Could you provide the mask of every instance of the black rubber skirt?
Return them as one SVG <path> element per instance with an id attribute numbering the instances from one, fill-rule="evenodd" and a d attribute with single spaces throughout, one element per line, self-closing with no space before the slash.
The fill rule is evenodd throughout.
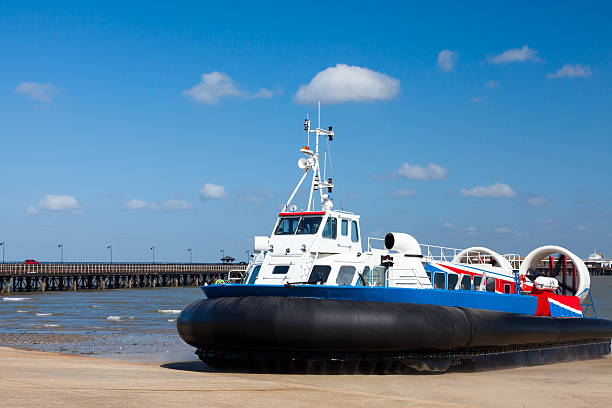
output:
<path id="1" fill-rule="evenodd" d="M 455 307 L 402 303 L 390 303 L 286 297 L 226 297 L 196 301 L 185 308 L 177 318 L 177 328 L 182 339 L 197 349 L 197 353 L 203 361 L 215 366 L 244 365 L 248 368 L 267 371 L 320 372 L 322 366 L 324 372 L 395 372 L 402 368 L 430 371 L 444 371 L 460 362 L 491 362 L 508 360 L 520 364 L 534 364 L 579 358 L 593 358 L 610 353 L 610 339 L 612 335 L 612 321 L 602 319 L 541 317 Z"/>

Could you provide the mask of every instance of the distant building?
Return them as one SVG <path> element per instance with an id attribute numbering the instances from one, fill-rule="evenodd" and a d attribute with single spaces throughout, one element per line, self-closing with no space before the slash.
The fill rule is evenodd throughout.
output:
<path id="1" fill-rule="evenodd" d="M 592 274 L 608 274 L 603 271 L 612 269 L 612 259 L 608 258 L 604 258 L 601 252 L 597 253 L 599 252 L 595 251 L 586 259 L 584 261 L 587 267 L 588 267 Z"/>
<path id="2" fill-rule="evenodd" d="M 234 263 L 235 260 L 236 259 L 230 256 L 223 256 L 225 257 L 221 258 L 221 262 L 224 264 L 230 264 Z"/>

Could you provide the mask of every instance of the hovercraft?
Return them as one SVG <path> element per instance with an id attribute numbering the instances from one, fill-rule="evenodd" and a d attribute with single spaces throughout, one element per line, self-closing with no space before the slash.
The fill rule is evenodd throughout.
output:
<path id="1" fill-rule="evenodd" d="M 284 206 L 269 237 L 255 237 L 254 254 L 247 268 L 243 284 L 219 284 L 201 287 L 206 297 L 187 306 L 177 318 L 177 328 L 182 339 L 195 348 L 198 356 L 209 365 L 220 368 L 237 368 L 260 371 L 319 373 L 398 373 L 410 371 L 444 372 L 454 367 L 492 368 L 513 365 L 530 365 L 577 359 L 598 358 L 611 353 L 612 321 L 597 318 L 590 292 L 589 270 L 579 257 L 562 247 L 546 246 L 536 249 L 524 258 L 514 254 L 503 255 L 484 247 L 461 249 L 422 244 L 409 234 L 390 232 L 382 239 L 368 238 L 366 252 L 362 248 L 359 214 L 334 210 L 331 195 L 334 184 L 320 169 L 319 139 L 333 140 L 333 129 L 312 129 L 308 118 L 304 125 L 309 143 L 299 150 L 306 156 L 297 161 L 303 175 Z M 299 210 L 292 200 L 310 173 L 312 177 L 305 210 Z M 313 208 L 316 194 L 320 198 L 321 210 Z M 310 135 L 314 135 L 314 150 L 310 145 Z"/>

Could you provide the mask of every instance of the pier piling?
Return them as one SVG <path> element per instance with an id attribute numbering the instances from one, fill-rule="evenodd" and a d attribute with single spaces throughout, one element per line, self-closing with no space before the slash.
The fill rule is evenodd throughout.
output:
<path id="1" fill-rule="evenodd" d="M 247 265 L 221 264 L 98 264 L 94 263 L 62 264 L 47 263 L 41 264 L 25 264 L 9 263 L 0 265 L 0 293 L 7 294 L 14 292 L 38 292 L 73 290 L 102 290 L 122 288 L 149 288 L 164 287 L 197 286 L 207 283 L 212 283 L 219 279 L 227 280 L 231 271 L 233 277 L 238 272 L 244 274 Z"/>

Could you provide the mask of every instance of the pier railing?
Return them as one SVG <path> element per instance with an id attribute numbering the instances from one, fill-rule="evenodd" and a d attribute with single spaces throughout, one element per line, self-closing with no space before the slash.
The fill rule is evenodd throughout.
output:
<path id="1" fill-rule="evenodd" d="M 53 263 L 27 264 L 8 263 L 4 264 L 0 264 L 0 275 L 9 276 L 19 276 L 24 275 L 29 276 L 52 275 L 133 275 L 165 274 L 167 275 L 178 274 L 204 274 L 227 273 L 233 270 L 246 270 L 246 265 L 230 264 L 161 264 L 125 263 Z"/>

